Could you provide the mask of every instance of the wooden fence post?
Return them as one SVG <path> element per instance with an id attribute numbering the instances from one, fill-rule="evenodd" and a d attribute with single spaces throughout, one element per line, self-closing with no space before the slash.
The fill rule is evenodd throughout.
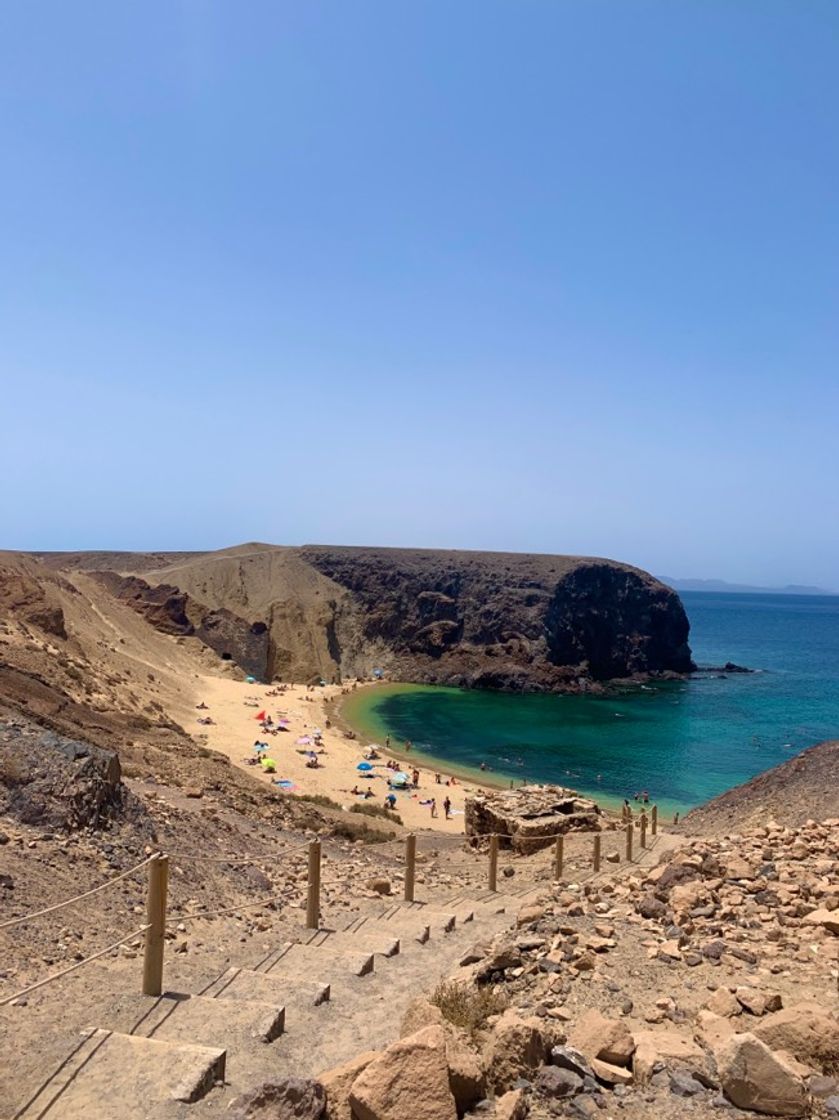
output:
<path id="1" fill-rule="evenodd" d="M 158 996 L 162 995 L 166 912 L 168 888 L 168 875 L 169 863 L 168 856 L 157 854 L 149 865 L 147 908 L 144 961 L 143 972 L 143 995 Z"/>
<path id="2" fill-rule="evenodd" d="M 492 892 L 497 891 L 497 875 L 498 853 L 498 837 L 495 833 L 490 836 L 489 859 L 489 870 L 488 889 Z"/>
<path id="3" fill-rule="evenodd" d="M 647 818 L 646 811 L 642 811 L 640 819 L 640 845 L 641 849 L 646 849 Z"/>
<path id="4" fill-rule="evenodd" d="M 404 890 L 404 896 L 406 902 L 414 902 L 415 865 L 416 849 L 416 834 L 410 833 L 406 838 L 406 860 Z"/>
<path id="5" fill-rule="evenodd" d="M 316 840 L 309 843 L 308 871 L 307 920 L 306 918 L 307 929 L 318 929 L 320 922 L 320 900 L 321 844 Z"/>
<path id="6" fill-rule="evenodd" d="M 555 843 L 554 879 L 560 881 L 563 875 L 564 853 L 564 837 L 561 835 L 557 835 Z"/>
<path id="7" fill-rule="evenodd" d="M 593 857 L 593 867 L 595 872 L 599 872 L 601 864 L 601 835 L 597 832 L 594 836 Z"/>
<path id="8" fill-rule="evenodd" d="M 653 805 L 651 811 L 651 834 L 654 838 L 657 835 L 658 815 L 657 805 Z"/>
<path id="9" fill-rule="evenodd" d="M 633 847 L 633 823 L 630 819 L 626 825 L 625 831 L 626 835 L 626 858 L 628 861 L 632 861 Z"/>

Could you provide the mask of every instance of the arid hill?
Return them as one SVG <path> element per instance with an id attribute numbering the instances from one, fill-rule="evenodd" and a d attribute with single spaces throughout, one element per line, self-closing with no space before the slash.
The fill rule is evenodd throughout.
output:
<path id="1" fill-rule="evenodd" d="M 678 595 L 644 571 L 611 560 L 560 556 L 312 546 L 289 548 L 254 543 L 208 554 L 83 553 L 42 555 L 44 565 L 58 571 L 117 572 L 122 576 L 140 576 L 147 587 L 166 585 L 163 601 L 137 583 L 126 597 L 154 623 L 164 601 L 187 597 L 176 604 L 192 620 L 209 612 L 225 612 L 252 627 L 267 626 L 263 677 L 305 680 L 315 677 L 368 676 L 378 667 L 390 676 L 411 681 L 506 689 L 581 690 L 611 679 L 688 672 L 692 666 L 688 642 L 689 624 Z M 229 624 L 229 656 L 242 665 L 242 648 Z M 128 589 L 111 577 L 108 582 L 117 595 Z M 252 647 L 248 668 L 255 672 Z"/>
<path id="2" fill-rule="evenodd" d="M 745 829 L 761 827 L 772 821 L 790 827 L 798 827 L 813 819 L 820 820 L 839 817 L 839 741 L 829 741 L 811 747 L 795 757 L 726 792 L 693 810 L 683 819 L 682 828 L 690 834 L 705 835 L 740 832 Z"/>

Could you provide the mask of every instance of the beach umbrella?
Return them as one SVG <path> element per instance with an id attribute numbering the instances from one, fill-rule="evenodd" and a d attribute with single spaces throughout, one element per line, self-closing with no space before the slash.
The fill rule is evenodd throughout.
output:
<path id="1" fill-rule="evenodd" d="M 265 710 L 262 710 L 253 717 L 259 721 L 263 721 L 266 716 Z"/>
<path id="2" fill-rule="evenodd" d="M 297 745 L 311 745 L 312 741 L 311 736 L 300 736 L 296 741 Z"/>
<path id="3" fill-rule="evenodd" d="M 317 758 L 317 753 L 314 751 L 310 750 L 306 752 L 305 752 L 307 757 L 313 758 Z"/>
<path id="4" fill-rule="evenodd" d="M 368 762 L 361 762 L 357 765 L 356 769 L 363 772 L 369 771 L 373 770 L 373 765 Z"/>
<path id="5" fill-rule="evenodd" d="M 256 743 L 254 746 L 254 750 L 259 753 L 267 750 L 267 744 L 261 743 Z"/>
<path id="6" fill-rule="evenodd" d="M 290 721 L 287 719 L 279 719 L 278 721 L 278 725 L 282 727 L 286 727 L 289 725 Z"/>
<path id="7" fill-rule="evenodd" d="M 405 772 L 396 772 L 390 780 L 390 784 L 395 787 L 405 787 L 410 785 L 411 779 Z"/>
<path id="8" fill-rule="evenodd" d="M 249 675 L 245 679 L 246 683 L 251 684 L 256 683 L 256 681 L 255 677 Z"/>
<path id="9" fill-rule="evenodd" d="M 260 760 L 263 767 L 274 770 L 276 769 L 276 761 L 268 757 L 264 757 Z"/>

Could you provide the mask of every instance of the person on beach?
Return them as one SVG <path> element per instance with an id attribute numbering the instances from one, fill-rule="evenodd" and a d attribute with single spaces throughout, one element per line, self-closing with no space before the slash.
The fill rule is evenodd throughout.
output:
<path id="1" fill-rule="evenodd" d="M 438 813 L 437 812 L 437 808 L 436 799 L 432 798 L 430 802 L 431 816 L 432 819 L 437 817 Z"/>
<path id="2" fill-rule="evenodd" d="M 451 813 L 451 801 L 447 795 L 443 803 L 445 819 L 450 819 Z"/>
<path id="3" fill-rule="evenodd" d="M 389 810 L 394 810 L 396 806 L 396 797 L 392 792 L 385 797 L 384 809 Z"/>
<path id="4" fill-rule="evenodd" d="M 415 788 L 419 788 L 419 782 L 420 774 L 419 770 L 415 768 L 412 773 L 412 780 Z"/>
<path id="5" fill-rule="evenodd" d="M 385 741 L 385 745 L 386 749 L 389 749 L 391 740 L 390 739 L 390 735 L 387 735 Z"/>
<path id="6" fill-rule="evenodd" d="M 435 773 L 435 780 L 436 784 L 441 784 L 442 781 L 440 773 Z"/>

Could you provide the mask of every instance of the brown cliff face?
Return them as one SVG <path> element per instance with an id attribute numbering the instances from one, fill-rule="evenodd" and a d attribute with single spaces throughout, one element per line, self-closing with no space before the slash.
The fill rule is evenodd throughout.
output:
<path id="1" fill-rule="evenodd" d="M 92 571 L 92 576 L 114 596 L 127 604 L 158 630 L 171 635 L 196 637 L 226 660 L 234 661 L 246 672 L 262 679 L 269 673 L 269 638 L 267 625 L 260 621 L 250 623 L 225 608 L 212 610 L 192 599 L 178 588 L 167 584 L 151 585 L 138 576 L 124 576 L 108 571 Z"/>
<path id="2" fill-rule="evenodd" d="M 161 565 L 163 554 L 117 554 L 120 571 L 97 575 L 112 592 L 165 632 L 195 635 L 257 677 L 302 680 L 370 675 L 378 667 L 391 679 L 510 690 L 580 691 L 613 679 L 690 672 L 692 665 L 688 641 L 689 623 L 677 594 L 643 571 L 610 560 L 541 555 L 313 546 L 286 548 L 255 544 L 207 554 L 173 554 L 171 564 Z M 96 554 L 44 556 L 48 568 L 95 568 Z"/>
<path id="3" fill-rule="evenodd" d="M 401 679 L 477 687 L 549 690 L 584 687 L 588 682 L 690 670 L 689 624 L 678 595 L 644 572 L 612 561 L 551 556 L 375 549 L 307 547 L 300 554 L 331 581 L 349 593 L 349 602 L 336 615 L 335 635 L 343 670 L 371 672 L 370 656 L 379 656 L 376 665 Z"/>

